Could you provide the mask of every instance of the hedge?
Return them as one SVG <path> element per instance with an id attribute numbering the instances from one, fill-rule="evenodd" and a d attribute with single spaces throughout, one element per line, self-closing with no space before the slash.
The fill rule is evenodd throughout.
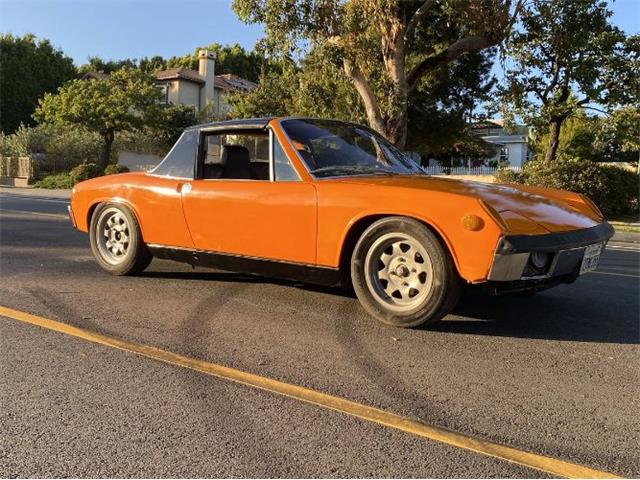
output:
<path id="1" fill-rule="evenodd" d="M 37 188 L 60 189 L 71 189 L 75 184 L 88 179 L 104 175 L 128 172 L 130 170 L 125 166 L 114 164 L 109 164 L 103 172 L 96 163 L 89 163 L 76 166 L 71 171 L 59 174 L 49 175 L 38 181 L 33 185 Z"/>
<path id="2" fill-rule="evenodd" d="M 583 159 L 560 159 L 550 162 L 539 160 L 528 162 L 520 173 L 504 169 L 499 170 L 496 175 L 496 181 L 503 183 L 517 183 L 550 188 L 556 188 L 580 193 L 589 197 L 601 210 L 605 216 L 610 217 L 620 215 L 638 213 L 638 201 L 639 179 L 638 174 L 612 165 L 605 165 Z"/>

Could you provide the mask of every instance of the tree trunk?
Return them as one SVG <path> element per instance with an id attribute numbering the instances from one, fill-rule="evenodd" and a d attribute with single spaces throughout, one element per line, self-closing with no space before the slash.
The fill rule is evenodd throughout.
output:
<path id="1" fill-rule="evenodd" d="M 377 99 L 375 95 L 364 76 L 358 67 L 353 65 L 346 57 L 344 60 L 344 70 L 351 79 L 363 102 L 369 125 L 372 129 L 383 135 L 386 135 L 386 125 L 383 119 Z"/>
<path id="2" fill-rule="evenodd" d="M 553 161 L 556 159 L 559 142 L 560 131 L 562 126 L 563 118 L 554 118 L 550 121 L 549 130 L 549 141 L 548 146 L 545 157 L 545 161 Z"/>
<path id="3" fill-rule="evenodd" d="M 102 144 L 98 161 L 98 165 L 101 169 L 105 169 L 108 165 L 110 163 L 112 147 L 115 135 L 115 132 L 111 129 L 109 129 L 103 133 L 103 144 Z"/>
<path id="4" fill-rule="evenodd" d="M 405 148 L 407 138 L 408 122 L 406 103 L 405 104 L 405 110 L 393 118 L 387 120 L 384 136 L 388 140 L 401 150 Z"/>

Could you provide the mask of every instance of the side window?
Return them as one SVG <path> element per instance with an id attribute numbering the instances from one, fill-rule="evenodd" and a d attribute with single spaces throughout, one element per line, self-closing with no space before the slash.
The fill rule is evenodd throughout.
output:
<path id="1" fill-rule="evenodd" d="M 192 179 L 194 176 L 194 170 L 199 134 L 197 129 L 185 131 L 160 164 L 154 169 L 150 173 L 163 176 Z"/>
<path id="2" fill-rule="evenodd" d="M 269 138 L 266 132 L 259 131 L 246 133 L 213 134 L 205 137 L 204 146 L 206 150 L 204 155 L 203 174 L 203 179 L 231 179 L 254 180 L 269 180 Z"/>
<path id="3" fill-rule="evenodd" d="M 273 150 L 274 172 L 275 181 L 301 181 L 297 173 L 291 164 L 277 138 L 273 135 Z"/>

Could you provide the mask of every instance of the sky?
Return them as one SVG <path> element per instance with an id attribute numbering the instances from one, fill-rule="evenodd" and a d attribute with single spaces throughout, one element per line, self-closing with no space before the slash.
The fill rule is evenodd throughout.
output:
<path id="1" fill-rule="evenodd" d="M 85 63 L 90 56 L 98 56 L 107 59 L 137 58 L 159 55 L 166 57 L 190 53 L 197 47 L 213 43 L 230 44 L 237 43 L 250 50 L 262 35 L 261 27 L 240 22 L 231 9 L 231 0 L 0 0 L 0 31 L 17 35 L 32 33 L 39 37 L 48 39 L 79 65 Z M 640 0 L 616 0 L 610 5 L 614 13 L 612 22 L 630 35 L 640 33 Z"/>

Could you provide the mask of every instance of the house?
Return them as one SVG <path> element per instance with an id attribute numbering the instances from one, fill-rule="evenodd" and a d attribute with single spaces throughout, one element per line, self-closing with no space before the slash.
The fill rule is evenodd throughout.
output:
<path id="1" fill-rule="evenodd" d="M 496 146 L 496 155 L 486 160 L 489 165 L 505 165 L 516 167 L 521 167 L 530 159 L 531 153 L 528 146 L 529 128 L 522 125 L 518 125 L 512 130 L 505 130 L 503 121 L 494 119 L 472 124 L 470 128 L 472 133 L 480 137 L 483 141 Z"/>
<path id="2" fill-rule="evenodd" d="M 224 119 L 231 108 L 226 100 L 228 94 L 238 92 L 248 92 L 257 88 L 257 84 L 230 73 L 215 75 L 216 54 L 207 50 L 200 50 L 198 55 L 199 67 L 197 71 L 192 69 L 184 68 L 171 68 L 155 72 L 156 84 L 163 94 L 162 102 L 168 104 L 177 104 L 194 106 L 202 121 Z M 158 164 L 161 160 L 160 156 L 127 151 L 118 151 L 118 163 L 127 167 L 133 171 L 148 170 Z M 80 77 L 83 80 L 94 80 L 99 81 L 108 78 L 108 74 L 101 72 L 89 72 Z"/>
<path id="3" fill-rule="evenodd" d="M 207 50 L 199 50 L 199 67 L 198 71 L 186 68 L 171 68 L 155 72 L 156 83 L 163 94 L 163 103 L 190 105 L 195 107 L 196 111 L 204 113 L 203 117 L 207 117 L 211 120 L 223 119 L 229 111 L 229 106 L 225 98 L 228 94 L 238 92 L 248 92 L 257 88 L 257 84 L 233 74 L 215 75 L 215 53 Z M 87 72 L 80 78 L 84 80 L 103 80 L 109 76 L 103 72 Z"/>
<path id="4" fill-rule="evenodd" d="M 215 64 L 216 54 L 207 50 L 199 50 L 199 67 L 198 71 L 185 68 L 173 68 L 159 71 L 155 73 L 156 80 L 164 95 L 164 101 L 168 103 L 188 105 L 194 106 L 198 112 L 209 108 L 209 116 L 213 119 L 223 119 L 229 110 L 229 106 L 224 97 L 232 92 L 248 92 L 258 87 L 255 83 L 232 74 L 215 75 Z"/>

